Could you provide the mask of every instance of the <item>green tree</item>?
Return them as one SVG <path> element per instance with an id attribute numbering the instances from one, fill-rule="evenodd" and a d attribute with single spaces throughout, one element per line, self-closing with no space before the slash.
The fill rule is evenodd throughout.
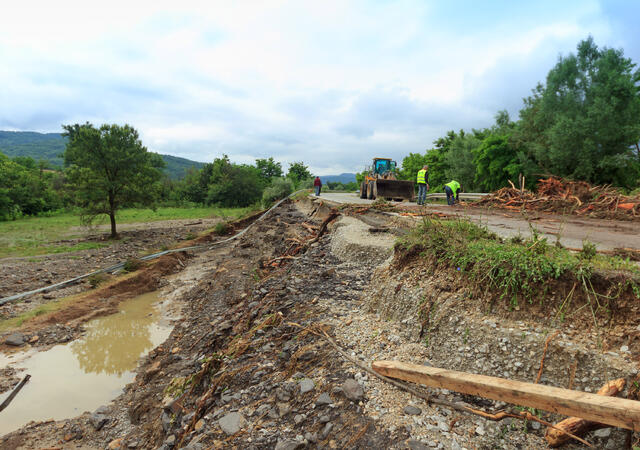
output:
<path id="1" fill-rule="evenodd" d="M 493 134 L 484 139 L 479 147 L 474 151 L 476 168 L 475 181 L 476 185 L 485 191 L 489 192 L 503 187 L 508 185 L 508 180 L 512 180 L 516 184 L 520 173 L 522 172 L 522 167 L 519 156 L 509 141 L 509 137 L 505 135 L 499 135 Z"/>
<path id="2" fill-rule="evenodd" d="M 401 166 L 401 170 L 399 172 L 399 178 L 405 180 L 416 181 L 418 171 L 421 170 L 424 165 L 427 164 L 427 158 L 426 154 L 414 153 L 409 153 L 409 155 L 403 158 Z"/>
<path id="3" fill-rule="evenodd" d="M 473 133 L 465 133 L 461 131 L 460 134 L 454 137 L 449 144 L 449 148 L 444 157 L 445 162 L 448 167 L 445 171 L 446 179 L 458 181 L 466 191 L 472 192 L 476 190 L 476 164 L 474 160 L 474 152 L 480 146 L 482 133 L 475 130 Z"/>
<path id="4" fill-rule="evenodd" d="M 640 167 L 632 149 L 640 139 L 640 73 L 630 59 L 624 57 L 622 50 L 598 48 L 591 37 L 578 43 L 577 52 L 561 58 L 547 76 L 546 85 L 538 85 L 520 113 L 521 119 L 517 139 L 528 157 L 536 162 L 543 172 L 598 183 L 609 183 L 629 187 L 637 183 Z"/>
<path id="5" fill-rule="evenodd" d="M 256 168 L 259 170 L 261 179 L 264 181 L 265 185 L 270 183 L 275 178 L 279 178 L 283 176 L 283 172 L 282 167 L 280 162 L 275 162 L 272 156 L 267 159 L 256 159 Z"/>
<path id="6" fill-rule="evenodd" d="M 248 165 L 240 165 L 232 163 L 226 154 L 221 158 L 216 158 L 210 168 L 211 170 L 210 182 L 207 193 L 207 203 L 228 207 L 244 207 L 256 203 L 262 195 L 262 184 L 260 180 L 260 172 L 256 167 Z"/>
<path id="7" fill-rule="evenodd" d="M 116 212 L 124 206 L 150 206 L 158 197 L 160 189 L 159 182 L 162 175 L 160 168 L 164 167 L 164 163 L 159 155 L 150 152 L 143 146 L 135 129 L 128 125 L 105 124 L 98 128 L 87 122 L 83 125 L 63 125 L 64 134 L 69 139 L 64 154 L 68 179 L 76 191 L 76 200 L 83 209 L 83 219 L 89 223 L 100 215 L 107 215 L 110 219 L 112 239 L 117 237 L 116 224 Z"/>
<path id="8" fill-rule="evenodd" d="M 290 164 L 286 177 L 292 180 L 296 188 L 301 187 L 302 182 L 307 180 L 313 176 L 308 169 L 308 167 L 302 162 L 294 162 Z"/>

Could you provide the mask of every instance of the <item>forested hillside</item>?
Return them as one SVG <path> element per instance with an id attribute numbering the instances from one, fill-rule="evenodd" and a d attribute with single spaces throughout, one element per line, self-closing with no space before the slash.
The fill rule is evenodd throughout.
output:
<path id="1" fill-rule="evenodd" d="M 62 155 L 65 149 L 66 143 L 66 139 L 59 133 L 18 132 L 10 131 L 0 131 L 0 152 L 11 158 L 18 156 L 30 157 L 37 161 L 40 160 L 45 160 L 53 167 L 63 167 L 63 162 Z M 177 179 L 183 177 L 189 168 L 193 168 L 200 169 L 205 164 L 184 158 L 177 157 L 169 155 L 160 155 L 166 164 L 164 171 L 172 179 Z"/>

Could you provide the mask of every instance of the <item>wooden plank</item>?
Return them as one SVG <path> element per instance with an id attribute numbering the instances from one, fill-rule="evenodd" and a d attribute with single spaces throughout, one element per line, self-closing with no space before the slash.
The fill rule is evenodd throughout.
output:
<path id="1" fill-rule="evenodd" d="M 611 397 L 506 379 L 393 361 L 374 361 L 371 368 L 384 376 L 473 395 L 523 406 L 531 407 L 570 416 L 580 417 L 589 420 L 636 431 L 640 430 L 640 402 L 626 399 Z"/>

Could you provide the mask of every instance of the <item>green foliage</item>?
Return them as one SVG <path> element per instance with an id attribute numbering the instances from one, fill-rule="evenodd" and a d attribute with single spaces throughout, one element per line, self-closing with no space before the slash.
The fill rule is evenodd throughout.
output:
<path id="1" fill-rule="evenodd" d="M 259 200 L 262 194 L 262 186 L 258 169 L 253 166 L 231 163 L 227 155 L 225 155 L 221 158 L 216 158 L 210 167 L 211 173 L 209 178 L 209 182 L 206 200 L 206 204 L 228 207 L 245 207 L 255 203 Z"/>
<path id="2" fill-rule="evenodd" d="M 107 280 L 107 277 L 105 273 L 101 272 L 100 273 L 94 274 L 89 277 L 88 276 L 88 281 L 91 287 L 95 288 Z"/>
<path id="3" fill-rule="evenodd" d="M 328 190 L 335 191 L 355 191 L 359 189 L 359 185 L 355 182 L 350 182 L 346 183 L 335 181 L 333 182 L 327 182 L 325 186 Z"/>
<path id="4" fill-rule="evenodd" d="M 580 253 L 580 257 L 583 259 L 588 260 L 592 260 L 596 257 L 597 253 L 597 249 L 596 245 L 587 240 L 584 240 L 582 249 Z"/>
<path id="5" fill-rule="evenodd" d="M 285 178 L 277 178 L 272 181 L 271 185 L 264 190 L 262 197 L 262 204 L 264 208 L 268 208 L 276 201 L 286 197 L 292 193 L 294 188 L 292 180 Z"/>
<path id="6" fill-rule="evenodd" d="M 32 158 L 18 158 L 18 161 L 12 161 L 0 152 L 0 220 L 16 219 L 25 215 L 34 215 L 62 207 L 61 197 L 52 189 L 52 181 L 57 175 L 43 172 Z"/>
<path id="7" fill-rule="evenodd" d="M 445 154 L 444 159 L 447 164 L 448 168 L 445 172 L 447 180 L 456 180 L 464 187 L 465 191 L 472 192 L 476 190 L 476 165 L 474 159 L 474 152 L 481 142 L 478 131 L 472 134 L 464 133 L 461 130 L 460 134 L 454 137 L 449 144 L 447 153 Z"/>
<path id="8" fill-rule="evenodd" d="M 619 186 L 630 187 L 636 186 L 640 171 L 640 160 L 631 149 L 640 139 L 640 73 L 630 59 L 624 57 L 622 50 L 598 48 L 591 37 L 578 43 L 577 52 L 561 58 L 547 76 L 546 86 L 538 85 L 531 96 L 525 100 L 525 107 L 520 113 L 521 121 L 518 132 L 518 138 L 528 157 L 536 162 L 544 172 L 600 184 L 612 183 Z"/>
<path id="9" fill-rule="evenodd" d="M 518 176 L 522 171 L 522 167 L 515 149 L 510 145 L 508 136 L 504 135 L 490 135 L 480 143 L 478 148 L 474 150 L 476 168 L 475 179 L 476 185 L 485 192 L 489 192 L 508 185 L 508 180 L 512 180 L 517 185 Z"/>
<path id="10" fill-rule="evenodd" d="M 409 155 L 403 158 L 401 168 L 398 173 L 399 174 L 399 178 L 405 180 L 416 181 L 417 174 L 419 170 L 421 170 L 424 165 L 428 164 L 426 154 L 425 155 L 418 153 L 409 153 Z"/>
<path id="11" fill-rule="evenodd" d="M 231 230 L 232 229 L 229 223 L 225 222 L 218 222 L 214 227 L 213 232 L 215 235 L 222 236 L 228 234 Z"/>
<path id="12" fill-rule="evenodd" d="M 148 206 L 153 204 L 159 195 L 161 174 L 160 169 L 164 164 L 159 156 L 148 152 L 139 139 L 137 130 L 128 125 L 103 125 L 96 129 L 91 123 L 62 126 L 69 141 L 64 154 L 67 176 L 76 193 L 76 201 L 83 211 L 83 218 L 89 224 L 99 215 L 109 215 L 111 223 L 111 237 L 117 236 L 115 216 L 119 209 L 126 206 Z"/>
<path id="13" fill-rule="evenodd" d="M 292 180 L 296 189 L 305 188 L 302 186 L 308 184 L 308 180 L 311 179 L 312 181 L 312 175 L 308 169 L 308 167 L 302 162 L 294 162 L 290 164 L 286 177 Z M 313 185 L 311 181 L 311 186 Z"/>
<path id="14" fill-rule="evenodd" d="M 513 306 L 517 305 L 519 295 L 532 301 L 538 285 L 550 279 L 556 279 L 569 271 L 576 271 L 580 266 L 580 260 L 566 251 L 548 246 L 541 240 L 528 241 L 522 244 L 513 243 L 503 243 L 491 232 L 468 221 L 459 220 L 447 221 L 426 218 L 400 245 L 408 248 L 417 245 L 426 253 L 469 277 L 479 285 L 491 287 L 501 292 L 501 298 L 508 298 Z"/>
<path id="15" fill-rule="evenodd" d="M 265 185 L 270 183 L 274 179 L 283 177 L 283 172 L 282 168 L 281 163 L 274 161 L 273 157 L 269 157 L 268 159 L 256 159 L 256 167 L 260 173 L 260 177 L 263 181 Z"/>

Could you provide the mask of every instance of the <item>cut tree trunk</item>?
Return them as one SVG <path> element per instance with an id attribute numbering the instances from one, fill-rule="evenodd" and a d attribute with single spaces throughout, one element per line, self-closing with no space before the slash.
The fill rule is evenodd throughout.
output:
<path id="1" fill-rule="evenodd" d="M 582 436 L 588 432 L 610 426 L 605 424 L 591 421 L 577 417 L 570 417 L 556 424 L 554 428 L 548 428 L 545 437 L 551 447 L 558 447 L 573 439 L 562 431 L 568 432 L 577 436 Z M 621 378 L 616 380 L 610 381 L 603 386 L 597 393 L 597 395 L 613 397 L 623 390 L 625 383 L 625 379 Z"/>

